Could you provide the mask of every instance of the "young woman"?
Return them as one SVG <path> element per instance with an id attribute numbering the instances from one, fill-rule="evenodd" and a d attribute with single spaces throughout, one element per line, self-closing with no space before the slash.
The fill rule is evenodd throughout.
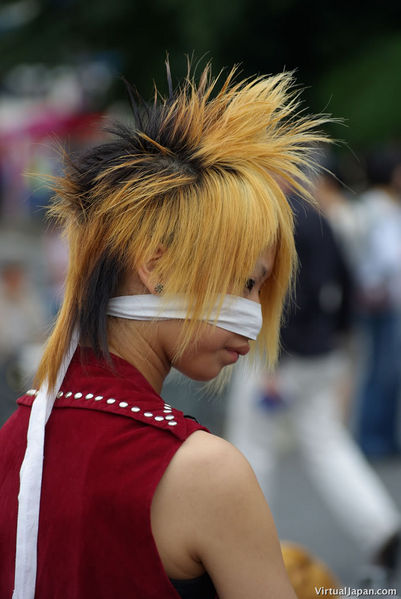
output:
<path id="1" fill-rule="evenodd" d="M 150 106 L 133 101 L 135 123 L 132 129 L 117 127 L 114 139 L 67 163 L 64 176 L 55 182 L 56 199 L 51 213 L 61 221 L 69 241 L 70 263 L 63 306 L 39 368 L 36 387 L 20 399 L 18 410 L 0 431 L 0 597 L 18 599 L 173 599 L 177 597 L 235 599 L 295 599 L 284 568 L 273 519 L 249 464 L 235 448 L 167 404 L 159 397 L 163 381 L 172 366 L 195 380 L 211 381 L 251 349 L 275 363 L 281 312 L 295 263 L 292 215 L 280 183 L 305 194 L 311 146 L 323 137 L 314 129 L 322 120 L 298 116 L 289 74 L 234 83 L 232 72 L 217 93 L 207 68 L 196 85 L 190 78 L 169 97 Z"/>

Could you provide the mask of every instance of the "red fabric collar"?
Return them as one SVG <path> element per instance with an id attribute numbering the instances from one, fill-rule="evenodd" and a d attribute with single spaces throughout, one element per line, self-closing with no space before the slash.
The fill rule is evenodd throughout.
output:
<path id="1" fill-rule="evenodd" d="M 58 394 L 53 409 L 64 408 L 71 408 L 95 410 L 130 418 L 161 429 L 168 430 L 181 440 L 185 439 L 188 433 L 188 420 L 184 416 L 182 412 L 165 403 L 139 371 L 133 366 L 118 356 L 111 355 L 112 364 L 108 364 L 105 359 L 96 357 L 93 351 L 87 348 L 78 348 L 74 355 Z M 36 396 L 36 390 L 31 389 L 17 401 L 19 405 L 31 406 Z"/>

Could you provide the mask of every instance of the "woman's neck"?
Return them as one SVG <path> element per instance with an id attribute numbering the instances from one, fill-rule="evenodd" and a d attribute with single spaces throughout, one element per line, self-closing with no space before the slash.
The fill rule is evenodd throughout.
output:
<path id="1" fill-rule="evenodd" d="M 160 394 L 163 383 L 171 367 L 170 362 L 162 347 L 159 337 L 157 323 L 142 322 L 117 319 L 110 319 L 108 329 L 109 348 L 110 352 L 120 357 L 128 362 L 136 368 L 145 378 L 157 393 Z"/>

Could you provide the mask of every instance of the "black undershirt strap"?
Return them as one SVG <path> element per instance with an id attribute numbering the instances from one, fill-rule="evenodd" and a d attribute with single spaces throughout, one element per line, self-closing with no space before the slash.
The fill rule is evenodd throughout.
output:
<path id="1" fill-rule="evenodd" d="M 192 579 L 179 580 L 175 579 L 170 579 L 172 584 L 180 595 L 181 599 L 216 599 L 216 592 L 213 584 L 208 574 L 206 572 L 202 576 Z"/>

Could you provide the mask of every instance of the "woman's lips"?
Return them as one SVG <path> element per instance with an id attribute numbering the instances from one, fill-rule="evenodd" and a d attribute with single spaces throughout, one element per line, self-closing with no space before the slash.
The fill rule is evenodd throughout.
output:
<path id="1" fill-rule="evenodd" d="M 231 348 L 225 348 L 226 350 L 230 355 L 233 363 L 237 361 L 240 355 L 246 355 L 249 351 L 250 347 L 247 345 L 243 346 L 234 348 L 230 347 Z"/>
<path id="2" fill-rule="evenodd" d="M 250 350 L 249 345 L 241 345 L 243 346 L 233 347 L 228 347 L 226 348 L 228 351 L 236 353 L 240 355 L 246 355 L 249 351 Z"/>
<path id="3" fill-rule="evenodd" d="M 233 350 L 227 349 L 226 350 L 227 352 L 230 356 L 231 362 L 233 363 L 237 361 L 239 357 L 239 353 Z"/>

